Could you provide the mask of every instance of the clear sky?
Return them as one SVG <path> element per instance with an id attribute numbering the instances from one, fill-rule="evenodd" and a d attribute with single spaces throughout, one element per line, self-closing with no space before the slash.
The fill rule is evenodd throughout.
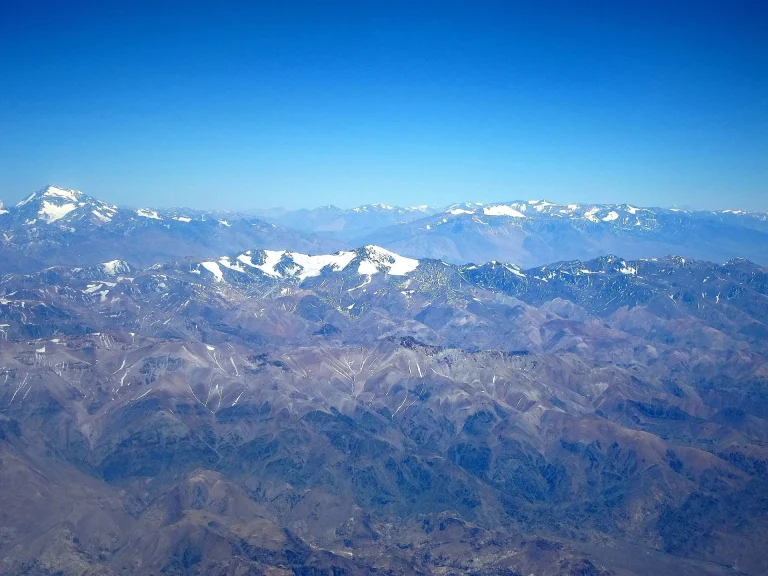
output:
<path id="1" fill-rule="evenodd" d="M 73 188 L 119 204 L 239 209 L 274 206 L 356 205 L 373 201 L 404 205 L 539 198 L 555 201 L 628 202 L 643 205 L 768 209 L 768 1 L 675 2 L 671 0 L 473 1 L 227 2 L 68 1 L 8 0 L 0 12 L 0 197 L 11 203 L 48 183 Z"/>

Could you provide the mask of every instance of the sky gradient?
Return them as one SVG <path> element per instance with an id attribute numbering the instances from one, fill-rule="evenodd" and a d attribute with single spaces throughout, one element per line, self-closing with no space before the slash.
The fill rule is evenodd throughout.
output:
<path id="1" fill-rule="evenodd" d="M 501 2 L 266 2 L 161 2 L 42 2 L 31 0 L 4 3 L 0 24 L 0 198 L 10 204 L 48 183 L 77 189 L 117 204 L 239 209 L 277 206 L 310 207 L 331 203 L 344 207 L 373 202 L 407 205 L 540 198 L 561 202 L 628 202 L 641 205 L 768 210 L 768 3 L 739 1 Z"/>

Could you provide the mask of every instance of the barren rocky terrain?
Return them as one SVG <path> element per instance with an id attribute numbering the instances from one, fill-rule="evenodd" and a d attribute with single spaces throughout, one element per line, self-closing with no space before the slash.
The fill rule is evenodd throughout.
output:
<path id="1" fill-rule="evenodd" d="M 721 265 L 675 257 L 632 261 L 611 257 L 526 269 L 503 263 L 457 266 L 434 260 L 411 260 L 373 246 L 326 256 L 252 250 L 208 260 L 191 258 L 139 269 L 123 261 L 4 275 L 0 290 L 0 574 L 467 574 L 484 575 L 545 574 L 764 574 L 768 568 L 763 542 L 768 538 L 768 387 L 768 275 L 766 269 L 741 259 Z"/>

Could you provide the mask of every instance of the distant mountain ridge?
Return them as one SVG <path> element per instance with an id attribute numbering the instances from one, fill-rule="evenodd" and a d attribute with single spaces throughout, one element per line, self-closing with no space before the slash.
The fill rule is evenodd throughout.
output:
<path id="1" fill-rule="evenodd" d="M 733 258 L 744 257 L 759 263 L 768 263 L 768 214 L 736 210 L 710 211 L 687 211 L 679 209 L 644 208 L 626 204 L 558 204 L 533 200 L 496 204 L 467 203 L 454 205 L 442 212 L 413 221 L 376 230 L 352 240 L 356 244 L 374 243 L 409 257 L 427 257 L 459 263 L 495 260 L 514 262 L 522 266 L 534 266 L 560 260 L 587 259 L 608 254 L 621 254 L 628 258 L 659 257 L 672 253 L 694 258 L 724 261 Z"/>
<path id="2" fill-rule="evenodd" d="M 342 242 L 288 229 L 245 215 L 223 216 L 219 213 L 187 209 L 128 208 L 111 205 L 77 191 L 48 186 L 0 213 L 0 273 L 15 271 L 30 271 L 53 265 L 87 265 L 112 260 L 125 260 L 140 268 L 170 259 L 191 256 L 215 255 L 254 245 L 308 251 L 334 251 L 346 246 Z"/>
<path id="3" fill-rule="evenodd" d="M 375 229 L 392 225 L 405 223 L 440 212 L 439 210 L 425 205 L 410 207 L 400 207 L 377 203 L 345 209 L 331 205 L 310 209 L 288 210 L 253 210 L 254 214 L 278 225 L 289 226 L 303 231 L 316 233 L 343 240 L 348 240 Z"/>
<path id="4" fill-rule="evenodd" d="M 621 254 L 628 258 L 647 258 L 675 254 L 690 258 L 724 261 L 740 257 L 768 265 L 768 214 L 737 210 L 699 211 L 640 207 L 628 204 L 560 204 L 537 200 L 487 204 L 467 202 L 438 209 L 427 206 L 404 208 L 382 204 L 371 204 L 349 209 L 326 206 L 310 210 L 259 210 L 241 213 L 183 209 L 128 208 L 115 206 L 73 190 L 48 186 L 11 207 L 0 208 L 0 272 L 28 271 L 55 264 L 91 264 L 116 259 L 141 267 L 181 257 L 210 257 L 251 248 L 295 251 L 308 254 L 322 254 L 356 246 L 375 245 L 410 258 L 430 258 L 456 263 L 503 261 L 529 267 L 561 260 L 585 260 L 609 254 Z"/>

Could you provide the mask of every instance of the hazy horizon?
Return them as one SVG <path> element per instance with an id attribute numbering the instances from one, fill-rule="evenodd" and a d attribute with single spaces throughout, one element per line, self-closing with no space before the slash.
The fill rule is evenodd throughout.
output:
<path id="1" fill-rule="evenodd" d="M 505 199 L 499 199 L 479 200 L 468 196 L 462 200 L 440 204 L 429 204 L 416 201 L 409 204 L 394 204 L 389 202 L 377 201 L 345 205 L 331 203 L 299 206 L 279 205 L 245 205 L 238 207 L 223 207 L 219 204 L 201 206 L 178 204 L 121 202 L 115 201 L 104 195 L 76 187 L 53 183 L 49 183 L 26 193 L 5 198 L 0 195 L 0 200 L 6 207 L 14 206 L 35 192 L 43 190 L 50 186 L 62 189 L 76 190 L 88 196 L 117 205 L 133 208 L 186 209 L 194 210 L 232 212 L 243 212 L 281 210 L 311 210 L 327 207 L 333 207 L 341 209 L 351 209 L 368 205 L 383 205 L 399 208 L 413 208 L 426 207 L 439 210 L 460 203 L 474 203 L 488 205 L 518 202 L 549 202 L 566 205 L 571 204 L 585 205 L 596 204 L 614 204 L 619 205 L 626 204 L 644 208 L 681 209 L 692 211 L 714 211 L 730 209 L 761 213 L 768 213 L 768 207 L 761 209 L 750 209 L 730 203 L 715 207 L 703 207 L 690 204 L 659 204 L 653 205 L 640 202 L 630 202 L 619 199 L 603 202 L 593 202 L 574 199 L 566 199 L 558 201 L 548 197 L 544 198 L 509 197 Z"/>

